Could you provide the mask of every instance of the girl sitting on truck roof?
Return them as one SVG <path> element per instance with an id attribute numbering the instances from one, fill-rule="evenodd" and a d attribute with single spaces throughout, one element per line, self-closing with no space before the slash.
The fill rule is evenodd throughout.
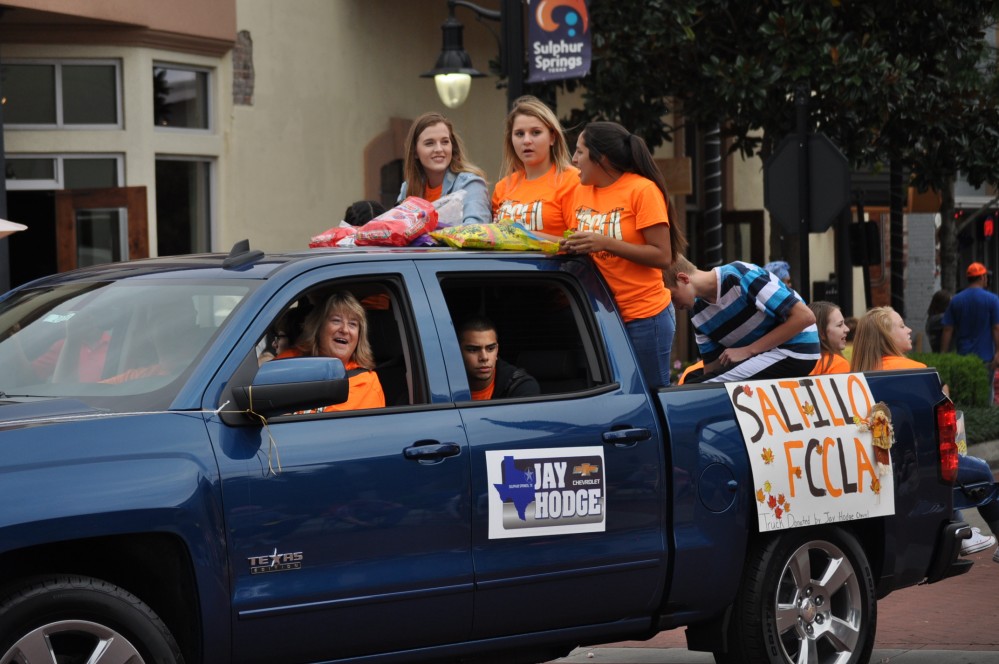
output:
<path id="1" fill-rule="evenodd" d="M 523 96 L 516 100 L 506 119 L 504 139 L 502 178 L 495 186 L 492 198 L 493 217 L 496 222 L 510 221 L 522 224 L 530 230 L 554 236 L 558 241 L 567 227 L 563 217 L 571 210 L 572 195 L 579 184 L 579 170 L 571 164 L 571 157 L 561 125 L 549 107 L 534 96 Z"/>

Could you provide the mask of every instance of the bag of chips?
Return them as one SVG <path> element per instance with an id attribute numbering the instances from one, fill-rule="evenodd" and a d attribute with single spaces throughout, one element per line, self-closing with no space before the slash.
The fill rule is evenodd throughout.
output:
<path id="1" fill-rule="evenodd" d="M 357 229 L 342 220 L 339 225 L 311 238 L 308 246 L 311 248 L 343 246 L 352 246 L 354 243 L 354 237 Z"/>
<path id="2" fill-rule="evenodd" d="M 540 238 L 518 223 L 488 223 L 484 224 L 464 224 L 441 229 L 430 233 L 431 237 L 450 246 L 458 248 L 507 250 L 508 251 L 541 251 L 552 254 L 557 253 L 559 247 L 558 243 Z"/>
<path id="3" fill-rule="evenodd" d="M 421 235 L 437 228 L 438 213 L 431 203 L 419 197 L 409 196 L 401 203 L 358 228 L 355 237 L 355 245 L 405 246 Z"/>

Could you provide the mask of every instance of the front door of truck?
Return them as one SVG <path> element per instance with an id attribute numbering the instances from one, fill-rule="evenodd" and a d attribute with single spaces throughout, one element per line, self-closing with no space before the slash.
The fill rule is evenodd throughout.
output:
<path id="1" fill-rule="evenodd" d="M 433 394 L 447 391 L 435 330 L 428 317 L 424 294 L 406 288 L 412 266 L 400 260 L 388 272 L 356 264 L 332 269 L 287 293 L 264 314 L 271 320 L 289 306 L 321 307 L 332 292 L 349 290 L 366 306 L 374 354 L 394 371 L 378 369 L 385 392 L 395 391 L 392 382 L 402 380 L 401 399 L 389 407 L 336 414 L 271 418 L 267 427 L 229 427 L 222 432 L 220 463 L 232 566 L 233 660 L 242 662 L 319 661 L 425 647 L 467 639 L 472 615 L 472 568 L 470 552 L 469 458 L 460 416 L 454 408 L 433 403 Z M 450 450 L 438 456 L 419 454 L 418 448 L 445 446 Z M 253 342 L 264 333 L 264 325 L 254 332 Z"/>
<path id="2" fill-rule="evenodd" d="M 474 638 L 484 638 L 585 625 L 649 614 L 661 594 L 665 571 L 663 459 L 658 421 L 641 383 L 620 323 L 602 330 L 592 313 L 593 305 L 575 278 L 562 278 L 561 271 L 579 270 L 580 264 L 551 260 L 519 265 L 506 262 L 493 273 L 481 268 L 472 271 L 453 261 L 435 266 L 419 265 L 437 322 L 454 398 L 470 443 L 473 553 L 476 585 Z M 485 315 L 497 327 L 500 356 L 537 376 L 542 394 L 537 397 L 472 402 L 456 330 L 469 315 Z M 604 343 L 630 355 L 611 357 L 604 349 Z M 587 288 L 605 293 L 601 284 L 593 283 Z"/>

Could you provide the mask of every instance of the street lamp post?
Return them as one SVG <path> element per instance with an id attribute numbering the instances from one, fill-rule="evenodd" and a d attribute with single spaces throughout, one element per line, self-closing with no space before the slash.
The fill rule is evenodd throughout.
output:
<path id="1" fill-rule="evenodd" d="M 471 79 L 486 75 L 472 67 L 470 55 L 463 48 L 463 26 L 455 16 L 455 8 L 459 6 L 472 10 L 479 19 L 500 22 L 500 34 L 497 38 L 499 48 L 500 76 L 507 76 L 507 96 L 508 108 L 523 94 L 524 74 L 523 0 L 501 0 L 500 10 L 488 10 L 466 0 L 448 0 L 449 16 L 442 25 L 443 46 L 434 68 L 420 76 L 434 78 L 438 93 L 445 106 L 452 108 L 460 106 L 468 96 Z"/>

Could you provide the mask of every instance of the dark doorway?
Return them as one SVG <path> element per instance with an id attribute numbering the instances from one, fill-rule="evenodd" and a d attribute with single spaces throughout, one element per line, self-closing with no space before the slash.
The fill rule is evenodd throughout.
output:
<path id="1" fill-rule="evenodd" d="M 14 287 L 40 277 L 46 276 L 57 272 L 55 207 L 53 191 L 18 190 L 7 192 L 8 219 L 29 226 L 26 230 L 8 236 L 10 265 L 10 285 Z"/>

